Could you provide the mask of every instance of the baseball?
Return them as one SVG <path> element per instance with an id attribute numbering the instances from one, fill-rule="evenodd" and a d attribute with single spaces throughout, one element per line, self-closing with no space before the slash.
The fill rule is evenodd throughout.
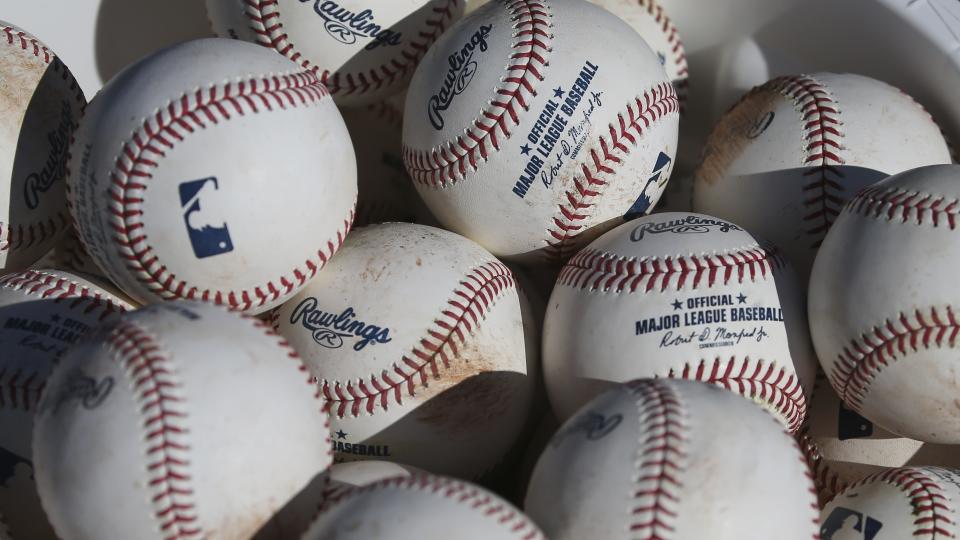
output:
<path id="1" fill-rule="evenodd" d="M 43 257 L 52 247 L 70 223 L 65 207 L 64 170 L 70 137 L 87 101 L 72 74 L 59 58 L 39 40 L 25 31 L 0 20 L 0 117 L 0 271 L 21 270 Z"/>
<path id="2" fill-rule="evenodd" d="M 475 243 L 446 231 L 420 225 L 394 223 L 366 227 L 352 232 L 342 251 L 310 285 L 274 313 L 276 327 L 303 356 L 330 404 L 336 460 L 380 459 L 401 462 L 432 472 L 471 479 L 491 469 L 513 445 L 526 421 L 536 372 L 528 372 L 521 304 L 511 270 Z"/>
<path id="3" fill-rule="evenodd" d="M 75 137 L 68 175 L 68 198 L 84 248 L 125 292 L 142 303 L 175 299 L 208 301 L 252 313 L 263 312 L 292 296 L 312 278 L 336 252 L 350 227 L 357 193 L 355 156 L 343 120 L 316 75 L 263 48 L 237 41 L 210 39 L 182 43 L 145 58 L 113 79 L 89 106 Z"/>
<path id="4" fill-rule="evenodd" d="M 721 219 L 693 213 L 661 213 L 625 223 L 594 241 L 571 259 L 561 271 L 549 301 L 543 332 L 543 369 L 549 398 L 558 419 L 564 420 L 599 393 L 616 383 L 644 377 L 665 377 L 700 380 L 721 386 L 761 403 L 793 431 L 799 428 L 816 372 L 816 361 L 810 344 L 800 291 L 788 263 L 776 247 L 760 241 L 737 225 Z"/>
<path id="5" fill-rule="evenodd" d="M 539 528 L 522 513 L 500 497 L 478 486 L 450 478 L 423 474 L 415 474 L 410 476 L 391 478 L 369 485 L 344 491 L 328 500 L 304 536 L 303 540 L 366 540 L 380 536 L 397 540 L 415 540 L 454 537 L 461 540 L 545 540 Z"/>
<path id="6" fill-rule="evenodd" d="M 668 77 L 673 83 L 682 110 L 687 100 L 689 81 L 689 70 L 686 54 L 678 30 L 661 4 L 654 0 L 590 0 L 590 2 L 606 9 L 629 24 L 644 40 L 656 54 Z"/>
<path id="7" fill-rule="evenodd" d="M 693 210 L 732 220 L 749 230 L 757 231 L 783 249 L 802 277 L 807 278 L 817 250 L 846 202 L 860 190 L 890 175 L 925 165 L 951 163 L 950 154 L 941 132 L 928 113 L 908 95 L 885 83 L 854 74 L 816 73 L 778 78 L 752 90 L 720 120 L 706 144 L 704 157 L 694 179 Z"/>
<path id="8" fill-rule="evenodd" d="M 35 473 L 31 448 L 33 416 L 50 372 L 64 351 L 91 328 L 133 307 L 102 287 L 74 274 L 52 270 L 28 270 L 0 276 L 0 364 L 0 538 L 49 539 L 56 538 L 43 511 L 34 482 Z"/>
<path id="9" fill-rule="evenodd" d="M 801 443 L 811 465 L 821 501 L 829 501 L 844 488 L 869 475 L 890 468 L 909 466 L 929 466 L 960 467 L 960 453 L 956 446 L 921 442 L 893 434 L 849 409 L 841 402 L 827 381 L 818 376 L 811 400 L 808 415 L 801 432 L 805 437 Z"/>
<path id="10" fill-rule="evenodd" d="M 850 487 L 825 506 L 821 514 L 820 540 L 864 539 L 868 540 L 920 538 L 926 539 L 955 538 L 960 531 L 958 524 L 960 517 L 956 503 L 960 495 L 960 471 L 935 467 L 910 467 L 887 470 L 873 475 Z"/>
<path id="11" fill-rule="evenodd" d="M 954 269 L 960 259 L 960 250 L 955 237 L 957 208 L 960 203 L 960 167 L 951 165 L 925 167 L 893 176 L 861 192 L 844 208 L 825 240 L 812 271 L 809 298 L 809 320 L 816 353 L 833 388 L 848 407 L 891 432 L 925 442 L 960 444 L 960 404 L 957 400 L 956 379 L 956 338 L 960 330 L 954 311 L 960 297 L 954 283 Z"/>
<path id="12" fill-rule="evenodd" d="M 38 407 L 33 441 L 37 483 L 42 501 L 59 538 L 249 538 L 315 475 L 331 464 L 330 438 L 322 400 L 296 353 L 260 322 L 212 305 L 192 301 L 149 306 L 98 328 L 90 338 L 71 350 L 53 371 Z"/>
<path id="13" fill-rule="evenodd" d="M 421 196 L 438 220 L 449 229 L 475 240 L 498 256 L 529 262 L 565 260 L 590 239 L 629 216 L 643 215 L 652 209 L 670 176 L 677 143 L 679 114 L 677 94 L 656 54 L 629 25 L 608 12 L 583 0 L 514 0 L 488 3 L 461 20 L 430 49 L 411 81 L 406 100 L 403 135 L 404 163 Z"/>
<path id="14" fill-rule="evenodd" d="M 523 508 L 551 540 L 602 538 L 668 538 L 677 540 L 808 539 L 816 535 L 818 506 L 809 473 L 796 443 L 770 415 L 741 398 L 710 385 L 689 381 L 644 380 L 623 384 L 593 400 L 559 428 L 536 464 Z"/>
<path id="15" fill-rule="evenodd" d="M 208 13 L 217 35 L 253 42 L 274 50 L 315 74 L 340 104 L 354 105 L 371 104 L 403 90 L 424 54 L 442 32 L 462 15 L 466 0 L 392 0 L 388 2 L 363 0 L 206 0 Z"/>

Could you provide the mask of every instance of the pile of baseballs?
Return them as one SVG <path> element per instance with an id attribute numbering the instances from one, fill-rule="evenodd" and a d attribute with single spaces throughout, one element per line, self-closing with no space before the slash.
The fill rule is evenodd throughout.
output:
<path id="1" fill-rule="evenodd" d="M 536 539 L 891 539 L 960 537 L 960 439 L 960 283 L 950 276 L 960 265 L 960 174 L 940 127 L 918 102 L 885 82 L 851 73 L 808 73 L 778 77 L 746 93 L 718 122 L 706 142 L 678 153 L 691 76 L 678 30 L 655 0 L 206 0 L 214 38 L 186 42 L 152 53 L 121 71 L 88 102 L 66 65 L 28 30 L 0 22 L 0 493 L 0 539 Z M 696 172 L 677 176 L 668 211 L 657 205 L 675 168 Z"/>

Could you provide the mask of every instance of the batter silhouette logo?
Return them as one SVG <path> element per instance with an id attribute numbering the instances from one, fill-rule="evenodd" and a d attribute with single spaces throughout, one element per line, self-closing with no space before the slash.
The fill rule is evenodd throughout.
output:
<path id="1" fill-rule="evenodd" d="M 652 200 L 648 194 L 648 190 L 652 184 L 661 188 L 669 178 L 670 167 L 672 160 L 667 154 L 660 152 L 654 167 L 653 173 L 648 179 L 638 198 L 625 215 L 624 218 L 628 220 L 645 215 L 652 206 Z"/>
<path id="2" fill-rule="evenodd" d="M 193 251 L 197 258 L 205 258 L 219 255 L 233 251 L 234 247 L 224 215 L 218 181 L 214 176 L 202 179 L 185 182 L 179 185 L 179 196 L 184 220 Z"/>
<path id="3" fill-rule="evenodd" d="M 836 507 L 823 523 L 820 533 L 822 540 L 875 540 L 883 526 L 881 522 L 854 510 L 841 507 Z"/>

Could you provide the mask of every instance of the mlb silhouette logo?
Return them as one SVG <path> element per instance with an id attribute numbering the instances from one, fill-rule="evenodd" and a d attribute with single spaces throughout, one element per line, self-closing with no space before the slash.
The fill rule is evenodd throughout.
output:
<path id="1" fill-rule="evenodd" d="M 830 514 L 821 527 L 821 540 L 874 540 L 882 527 L 882 523 L 859 512 L 847 508 L 837 507 Z"/>
<path id="2" fill-rule="evenodd" d="M 662 179 L 664 183 L 669 176 L 669 170 L 672 160 L 667 154 L 660 152 L 655 165 L 653 173 L 647 181 L 638 198 L 624 216 L 624 219 L 629 220 L 645 215 L 651 207 L 651 200 L 647 193 L 648 189 L 651 185 L 660 184 Z"/>
<path id="3" fill-rule="evenodd" d="M 215 176 L 186 182 L 179 184 L 179 196 L 184 220 L 193 250 L 197 258 L 204 258 L 219 255 L 233 251 L 234 248 L 223 213 L 218 195 L 219 185 Z"/>

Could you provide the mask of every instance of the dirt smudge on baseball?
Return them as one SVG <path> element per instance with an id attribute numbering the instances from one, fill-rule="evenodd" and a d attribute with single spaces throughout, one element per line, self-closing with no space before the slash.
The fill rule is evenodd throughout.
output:
<path id="1" fill-rule="evenodd" d="M 701 181 L 711 184 L 724 177 L 727 173 L 731 164 L 740 156 L 752 141 L 751 132 L 762 123 L 767 113 L 774 110 L 778 101 L 784 99 L 779 93 L 772 89 L 757 88 L 750 92 L 724 115 L 714 129 L 706 142 L 701 163 L 697 170 L 695 183 Z M 802 136 L 802 132 L 798 132 L 798 136 Z"/>

